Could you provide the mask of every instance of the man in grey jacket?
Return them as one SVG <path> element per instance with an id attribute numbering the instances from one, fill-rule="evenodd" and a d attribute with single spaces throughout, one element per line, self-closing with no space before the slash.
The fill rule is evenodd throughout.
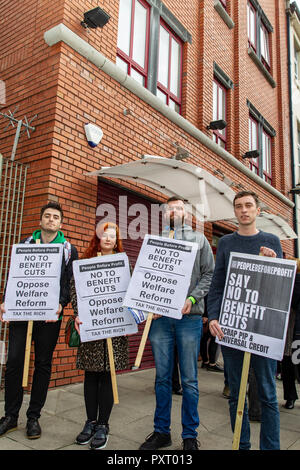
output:
<path id="1" fill-rule="evenodd" d="M 166 204 L 165 218 L 171 224 L 163 230 L 162 236 L 169 237 L 170 230 L 174 231 L 174 239 L 196 242 L 199 246 L 194 264 L 188 293 L 182 311 L 182 319 L 176 319 L 164 316 L 154 315 L 149 335 L 156 366 L 156 379 L 155 383 L 156 407 L 154 418 L 154 431 L 141 446 L 139 450 L 155 450 L 172 444 L 170 431 L 172 396 L 172 377 L 174 358 L 174 347 L 176 342 L 183 394 L 182 403 L 182 437 L 184 450 L 198 450 L 197 429 L 199 425 L 198 404 L 199 393 L 198 391 L 197 364 L 202 333 L 202 315 L 204 311 L 204 298 L 208 292 L 213 274 L 214 262 L 212 251 L 206 238 L 201 232 L 195 232 L 189 225 L 184 225 L 185 211 L 185 205 L 183 200 L 171 197 Z"/>

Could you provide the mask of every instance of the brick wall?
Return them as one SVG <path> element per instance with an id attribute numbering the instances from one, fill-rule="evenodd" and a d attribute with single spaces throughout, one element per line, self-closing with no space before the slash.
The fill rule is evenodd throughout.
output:
<path id="1" fill-rule="evenodd" d="M 227 163 L 192 137 L 63 43 L 49 47 L 42 38 L 45 31 L 62 22 L 113 62 L 116 56 L 119 1 L 105 0 L 97 3 L 112 16 L 109 22 L 103 29 L 87 31 L 80 24 L 84 12 L 96 6 L 92 0 L 64 1 L 45 0 L 36 2 L 24 1 L 18 15 L 16 28 L 8 26 L 14 21 L 14 4 L 8 0 L 1 3 L 7 12 L 4 36 L 0 34 L 0 78 L 5 80 L 7 89 L 7 109 L 20 105 L 16 117 L 39 115 L 34 122 L 36 129 L 29 140 L 25 134 L 20 139 L 16 158 L 30 164 L 24 212 L 23 235 L 29 234 L 37 227 L 40 206 L 48 200 L 59 200 L 65 212 L 64 233 L 81 252 L 94 231 L 97 188 L 97 180 L 84 175 L 89 171 L 138 159 L 142 153 L 169 157 L 175 154 L 175 148 L 169 141 L 176 142 L 189 150 L 191 156 L 188 161 L 212 172 L 218 168 L 235 183 L 257 191 L 263 200 L 275 213 L 279 213 L 292 223 L 292 210 L 281 201 Z M 209 136 L 206 127 L 212 119 L 212 96 L 213 62 L 215 61 L 232 80 L 235 86 L 228 94 L 228 151 L 239 159 L 248 149 L 248 117 L 247 98 L 276 130 L 273 149 L 274 186 L 286 196 L 291 185 L 289 140 L 286 30 L 284 4 L 275 0 L 260 0 L 261 5 L 275 30 L 271 35 L 272 64 L 271 73 L 278 86 L 273 89 L 248 55 L 246 12 L 246 2 L 228 2 L 228 11 L 235 24 L 234 29 L 229 29 L 209 0 L 183 2 L 179 0 L 165 0 L 165 4 L 192 35 L 192 43 L 184 46 L 182 115 Z M 54 355 L 51 387 L 80 381 L 82 374 L 75 369 L 75 350 L 65 349 L 62 333 Z M 101 144 L 94 150 L 87 145 L 83 126 L 87 121 L 95 123 L 105 132 Z M 14 133 L 12 128 L 3 133 L 6 123 L 0 118 L 0 150 L 5 157 L 10 155 Z M 138 185 L 121 183 L 126 186 L 155 197 L 161 196 Z M 283 242 L 284 250 L 292 254 L 294 245 L 290 242 Z M 206 226 L 206 233 L 211 236 L 211 225 Z M 126 116 L 122 113 L 125 108 L 133 112 Z"/>

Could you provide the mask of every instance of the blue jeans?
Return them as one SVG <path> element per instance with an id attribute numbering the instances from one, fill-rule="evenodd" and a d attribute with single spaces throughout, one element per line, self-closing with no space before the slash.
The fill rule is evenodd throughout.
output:
<path id="1" fill-rule="evenodd" d="M 155 391 L 156 395 L 156 408 L 154 418 L 154 431 L 161 433 L 170 433 L 172 398 L 172 377 L 174 358 L 174 346 L 176 342 L 178 353 L 178 357 L 182 388 L 183 392 L 182 403 L 182 439 L 198 437 L 196 429 L 199 425 L 198 404 L 199 395 L 197 374 L 198 370 L 197 366 L 202 330 L 202 319 L 201 315 L 192 315 L 188 314 L 183 316 L 181 320 L 166 317 L 162 317 L 152 322 L 149 336 L 155 361 L 156 369 Z"/>
<path id="2" fill-rule="evenodd" d="M 276 393 L 276 385 L 275 380 L 277 365 L 275 360 L 253 354 L 251 354 L 251 362 L 250 367 L 254 369 L 257 385 L 257 390 L 261 405 L 261 415 L 260 450 L 280 450 L 280 422 L 279 411 Z M 244 356 L 244 352 L 236 349 L 222 346 L 222 352 L 225 366 L 227 370 L 230 392 L 229 405 L 232 431 L 234 431 L 241 377 Z M 251 446 L 250 441 L 250 429 L 247 404 L 245 403 L 240 441 L 240 450 L 249 450 Z"/>

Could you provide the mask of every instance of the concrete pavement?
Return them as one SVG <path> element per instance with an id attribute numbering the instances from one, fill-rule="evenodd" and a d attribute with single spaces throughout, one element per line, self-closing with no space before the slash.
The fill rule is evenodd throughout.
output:
<path id="1" fill-rule="evenodd" d="M 26 412 L 29 396 L 25 395 L 20 415 L 18 429 L 0 438 L 0 450 L 88 450 L 89 446 L 79 446 L 74 443 L 74 438 L 81 430 L 86 419 L 83 395 L 83 384 L 75 384 L 48 391 L 47 400 L 40 421 L 42 429 L 42 435 L 40 439 L 34 440 L 27 439 L 25 434 Z M 110 435 L 108 444 L 105 450 L 137 450 L 144 438 L 153 431 L 153 415 L 155 404 L 154 383 L 155 369 L 149 369 L 117 375 L 119 398 L 120 403 L 114 406 L 110 421 Z M 201 369 L 199 364 L 199 384 L 200 396 L 199 401 L 200 425 L 198 430 L 199 434 L 198 438 L 201 444 L 201 450 L 231 450 L 232 440 L 228 408 L 228 401 L 222 395 L 224 377 L 222 373 L 208 371 Z M 293 410 L 287 410 L 281 406 L 284 402 L 283 398 L 282 381 L 277 381 L 278 395 L 281 419 L 281 448 L 287 450 L 300 450 L 300 401 L 297 401 Z M 181 450 L 181 397 L 173 394 L 172 419 L 172 437 L 173 445 L 164 450 Z M 251 423 L 252 449 L 259 449 L 259 423 Z M 0 415 L 3 416 L 3 393 L 0 398 Z M 299 385 L 297 384 L 299 394 Z"/>

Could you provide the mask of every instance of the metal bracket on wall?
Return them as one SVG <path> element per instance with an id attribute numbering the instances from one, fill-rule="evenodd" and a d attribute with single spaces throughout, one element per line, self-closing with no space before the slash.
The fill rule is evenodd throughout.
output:
<path id="1" fill-rule="evenodd" d="M 28 122 L 28 120 L 26 116 L 25 115 L 23 120 L 19 120 L 14 117 L 14 116 L 18 109 L 18 105 L 12 113 L 9 109 L 8 114 L 0 112 L 0 115 L 9 120 L 10 122 L 4 129 L 4 131 L 8 128 L 10 124 L 11 124 L 14 129 L 16 124 L 16 130 L 13 147 L 12 146 L 11 161 L 14 161 L 18 143 L 19 141 L 20 136 L 25 129 L 26 131 L 29 139 L 30 137 L 30 130 L 31 132 L 35 131 L 35 127 L 31 126 L 32 121 L 37 118 L 38 115 L 33 116 Z"/>

